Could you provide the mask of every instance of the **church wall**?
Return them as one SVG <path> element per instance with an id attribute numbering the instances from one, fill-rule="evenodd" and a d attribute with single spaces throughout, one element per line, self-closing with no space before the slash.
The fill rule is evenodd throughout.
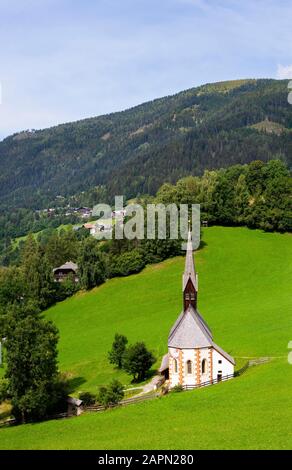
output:
<path id="1" fill-rule="evenodd" d="M 234 374 L 234 366 L 223 356 L 213 348 L 189 349 L 181 349 L 169 348 L 170 357 L 169 358 L 169 376 L 170 386 L 173 387 L 178 384 L 185 385 L 196 385 L 213 380 L 217 380 L 218 372 L 223 376 Z M 202 373 L 202 363 L 204 359 L 206 360 L 205 373 Z M 187 362 L 191 361 L 192 371 L 189 375 Z M 177 359 L 177 372 L 175 372 L 174 357 Z"/>
<path id="2" fill-rule="evenodd" d="M 217 351 L 213 348 L 213 379 L 217 380 L 217 374 L 221 372 L 223 376 L 230 375 L 234 373 L 234 367 L 232 363 L 231 363 L 223 356 Z M 221 363 L 218 362 L 221 361 Z"/>
<path id="3" fill-rule="evenodd" d="M 206 382 L 211 380 L 211 376 L 212 364 L 210 359 L 210 355 L 209 353 L 210 349 L 208 348 L 201 348 L 200 351 L 200 383 Z M 206 364 L 205 373 L 202 373 L 202 364 L 203 360 L 206 360 Z"/>
<path id="4" fill-rule="evenodd" d="M 196 382 L 197 376 L 197 359 L 196 350 L 192 349 L 183 349 L 183 367 L 184 371 L 183 378 L 183 384 L 186 385 L 194 385 L 198 382 Z M 187 364 L 188 361 L 191 361 L 192 370 L 191 374 L 188 373 L 188 369 Z"/>
<path id="5" fill-rule="evenodd" d="M 169 360 L 169 380 L 171 387 L 173 387 L 178 384 L 180 383 L 180 377 L 182 372 L 180 362 L 180 351 L 177 349 L 173 348 L 169 348 L 169 355 L 170 353 Z M 176 359 L 178 364 L 177 367 L 177 372 L 175 372 L 174 356 Z"/>

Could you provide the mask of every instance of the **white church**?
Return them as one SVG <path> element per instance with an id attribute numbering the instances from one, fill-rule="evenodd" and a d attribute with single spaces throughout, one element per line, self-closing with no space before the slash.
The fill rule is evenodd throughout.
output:
<path id="1" fill-rule="evenodd" d="M 204 384 L 207 385 L 231 378 L 233 377 L 235 361 L 232 357 L 216 344 L 214 343 L 211 331 L 197 309 L 198 283 L 198 276 L 195 270 L 191 233 L 189 231 L 187 246 L 185 269 L 183 276 L 183 310 L 170 331 L 168 339 L 168 353 L 163 357 L 161 366 L 159 370 L 165 377 L 170 389 L 179 384 L 185 387 L 196 387 Z"/>

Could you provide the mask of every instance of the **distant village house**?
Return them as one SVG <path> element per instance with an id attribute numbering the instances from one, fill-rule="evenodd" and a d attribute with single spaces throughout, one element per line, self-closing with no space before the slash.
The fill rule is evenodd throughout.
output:
<path id="1" fill-rule="evenodd" d="M 76 284 L 79 281 L 78 276 L 78 265 L 71 261 L 64 263 L 63 265 L 53 269 L 54 278 L 56 282 L 63 282 L 63 281 L 70 276 Z"/>
<path id="2" fill-rule="evenodd" d="M 78 214 L 81 218 L 87 218 L 91 217 L 92 213 L 92 210 L 90 208 L 86 207 L 79 207 L 74 209 L 74 213 Z"/>

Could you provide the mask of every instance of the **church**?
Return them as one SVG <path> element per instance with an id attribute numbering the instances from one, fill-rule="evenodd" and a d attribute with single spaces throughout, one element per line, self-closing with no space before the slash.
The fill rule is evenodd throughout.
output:
<path id="1" fill-rule="evenodd" d="M 186 388 L 196 387 L 202 385 L 207 385 L 233 377 L 235 362 L 233 358 L 214 342 L 211 330 L 200 314 L 197 309 L 198 287 L 198 276 L 196 272 L 194 262 L 191 232 L 189 230 L 185 264 L 185 270 L 183 274 L 182 290 L 183 294 L 183 310 L 171 329 L 168 338 L 168 353 L 163 357 L 161 366 L 159 371 L 167 380 L 170 388 L 180 385 Z"/>

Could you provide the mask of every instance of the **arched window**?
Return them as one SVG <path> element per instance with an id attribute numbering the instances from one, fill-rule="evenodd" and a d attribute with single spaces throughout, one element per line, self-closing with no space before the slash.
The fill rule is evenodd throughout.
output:
<path id="1" fill-rule="evenodd" d="M 203 359 L 201 366 L 201 368 L 202 374 L 206 373 L 207 369 L 207 363 L 206 359 Z"/>
<path id="2" fill-rule="evenodd" d="M 177 373 L 178 371 L 178 364 L 176 359 L 174 359 L 174 372 Z"/>
<path id="3" fill-rule="evenodd" d="M 190 360 L 188 360 L 186 364 L 187 365 L 186 370 L 187 368 L 187 374 L 192 374 L 192 361 Z"/>

